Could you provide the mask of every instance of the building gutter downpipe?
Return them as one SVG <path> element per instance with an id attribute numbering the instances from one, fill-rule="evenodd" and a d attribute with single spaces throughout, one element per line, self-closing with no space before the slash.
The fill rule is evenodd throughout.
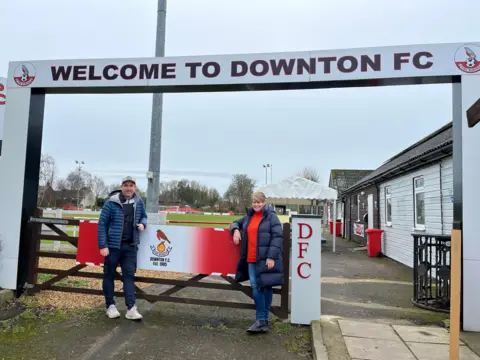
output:
<path id="1" fill-rule="evenodd" d="M 374 182 L 377 192 L 377 206 L 376 217 L 378 229 L 381 229 L 381 219 L 380 208 L 381 210 L 380 203 L 381 199 L 380 198 L 380 189 L 379 184 L 378 182 Z M 375 223 L 374 226 L 375 228 Z M 385 205 L 386 207 L 386 204 Z"/>

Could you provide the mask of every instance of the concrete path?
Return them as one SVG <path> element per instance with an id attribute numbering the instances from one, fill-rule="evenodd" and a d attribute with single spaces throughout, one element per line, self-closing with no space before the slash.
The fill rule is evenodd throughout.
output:
<path id="1" fill-rule="evenodd" d="M 434 326 L 393 325 L 374 322 L 343 320 L 338 320 L 337 325 L 340 331 L 343 342 L 342 346 L 347 352 L 337 351 L 327 358 L 330 360 L 337 359 L 369 360 L 449 360 L 449 333 L 445 328 Z M 460 360 L 480 360 L 479 356 L 475 353 L 461 341 L 460 354 Z M 328 321 L 324 321 L 322 325 L 325 329 Z"/>
<path id="2" fill-rule="evenodd" d="M 420 325 L 443 325 L 443 320 L 448 319 L 448 314 L 439 313 L 423 310 L 413 305 L 411 301 L 413 294 L 413 270 L 386 257 L 374 258 L 368 257 L 365 250 L 356 251 L 359 245 L 337 237 L 336 246 L 336 253 L 332 252 L 332 236 L 326 233 L 327 244 L 322 251 L 322 315 L 359 319 L 382 319 Z"/>
<path id="3" fill-rule="evenodd" d="M 376 258 L 369 258 L 364 250 L 357 250 L 358 244 L 338 238 L 336 242 L 336 253 L 332 253 L 332 240 L 330 235 L 326 235 L 327 245 L 322 252 L 322 320 L 313 326 L 313 352 L 319 360 L 410 360 L 449 360 L 449 332 L 444 326 L 450 315 L 418 309 L 410 302 L 413 295 L 413 270 L 386 257 Z M 462 344 L 460 354 L 460 360 L 480 360 L 480 334 L 461 333 Z"/>

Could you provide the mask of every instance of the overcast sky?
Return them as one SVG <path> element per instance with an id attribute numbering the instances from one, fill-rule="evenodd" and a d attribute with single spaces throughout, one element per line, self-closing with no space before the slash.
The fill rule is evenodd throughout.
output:
<path id="1" fill-rule="evenodd" d="M 233 173 L 246 173 L 264 183 L 263 163 L 273 163 L 273 182 L 296 173 L 306 166 L 316 168 L 326 184 L 331 168 L 374 169 L 390 157 L 451 120 L 451 90 L 449 85 L 320 90 L 310 91 L 182 94 L 164 95 L 162 158 L 162 178 L 169 180 L 187 177 L 217 188 L 223 194 Z M 478 41 L 480 36 L 478 25 L 480 2 L 463 0 L 405 0 L 398 2 L 379 0 L 354 0 L 332 1 L 310 0 L 168 0 L 166 56 L 296 51 L 432 43 Z M 0 0 L 0 76 L 6 76 L 9 61 L 82 58 L 149 57 L 154 55 L 157 0 L 14 0 Z M 140 187 L 146 187 L 145 174 L 148 167 L 151 95 L 55 95 L 47 98 L 42 151 L 55 157 L 61 177 L 75 168 L 74 160 L 84 160 L 86 170 L 104 177 L 107 183 L 118 182 L 124 173 L 138 176 Z"/>

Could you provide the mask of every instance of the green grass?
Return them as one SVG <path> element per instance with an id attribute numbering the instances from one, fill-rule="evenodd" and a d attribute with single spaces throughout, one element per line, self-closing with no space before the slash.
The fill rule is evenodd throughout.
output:
<path id="1" fill-rule="evenodd" d="M 224 216 L 214 215 L 192 214 L 168 214 L 167 220 L 174 220 L 191 221 L 191 223 L 171 223 L 168 225 L 177 226 L 191 226 L 209 228 L 225 228 L 229 227 L 230 223 L 235 220 L 239 218 L 239 216 Z M 203 224 L 195 223 L 200 221 L 207 222 L 220 222 L 226 224 Z"/>
<path id="2" fill-rule="evenodd" d="M 88 212 L 84 213 L 64 213 L 63 216 L 69 218 L 67 217 L 81 218 L 98 219 L 99 215 L 97 214 L 86 213 Z M 51 218 L 55 218 L 54 214 L 46 214 L 45 217 Z"/>
<path id="3" fill-rule="evenodd" d="M 227 216 L 215 215 L 193 214 L 168 214 L 167 216 L 167 220 L 175 220 L 194 221 L 217 222 L 231 222 L 239 218 L 241 216 Z"/>
<path id="4" fill-rule="evenodd" d="M 227 216 L 215 215 L 193 214 L 168 214 L 167 220 L 183 220 L 213 222 L 231 222 L 239 218 L 241 216 Z M 65 217 L 84 218 L 94 219 L 98 219 L 99 215 L 95 214 L 83 213 L 72 213 L 70 214 L 64 214 Z M 53 217 L 52 215 L 47 217 Z"/>
<path id="5" fill-rule="evenodd" d="M 69 236 L 73 236 L 73 226 L 67 226 L 66 232 Z M 54 240 L 41 240 L 41 243 L 44 244 L 53 244 L 54 242 Z M 78 236 L 78 228 L 77 231 L 76 236 Z M 68 243 L 63 241 L 60 243 Z"/>
<path id="6" fill-rule="evenodd" d="M 231 223 L 232 222 L 241 216 L 225 216 L 215 215 L 193 214 L 168 214 L 167 220 L 177 220 L 188 221 L 185 223 L 172 223 L 168 225 L 175 226 L 191 226 L 207 228 L 228 228 Z M 98 219 L 98 215 L 95 214 L 73 213 L 71 214 L 66 214 L 65 216 L 71 217 L 75 217 L 94 219 Z M 73 236 L 73 226 L 67 226 L 66 231 L 68 235 Z M 196 222 L 220 222 L 225 224 L 201 224 Z M 44 244 L 53 244 L 54 240 L 42 240 L 41 242 Z"/>

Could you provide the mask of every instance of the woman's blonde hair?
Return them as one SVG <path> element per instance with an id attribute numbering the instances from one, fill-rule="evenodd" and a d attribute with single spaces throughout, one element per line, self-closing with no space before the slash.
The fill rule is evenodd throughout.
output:
<path id="1" fill-rule="evenodd" d="M 266 201 L 266 197 L 264 193 L 262 192 L 254 192 L 252 195 L 252 201 L 254 201 L 264 203 Z"/>

